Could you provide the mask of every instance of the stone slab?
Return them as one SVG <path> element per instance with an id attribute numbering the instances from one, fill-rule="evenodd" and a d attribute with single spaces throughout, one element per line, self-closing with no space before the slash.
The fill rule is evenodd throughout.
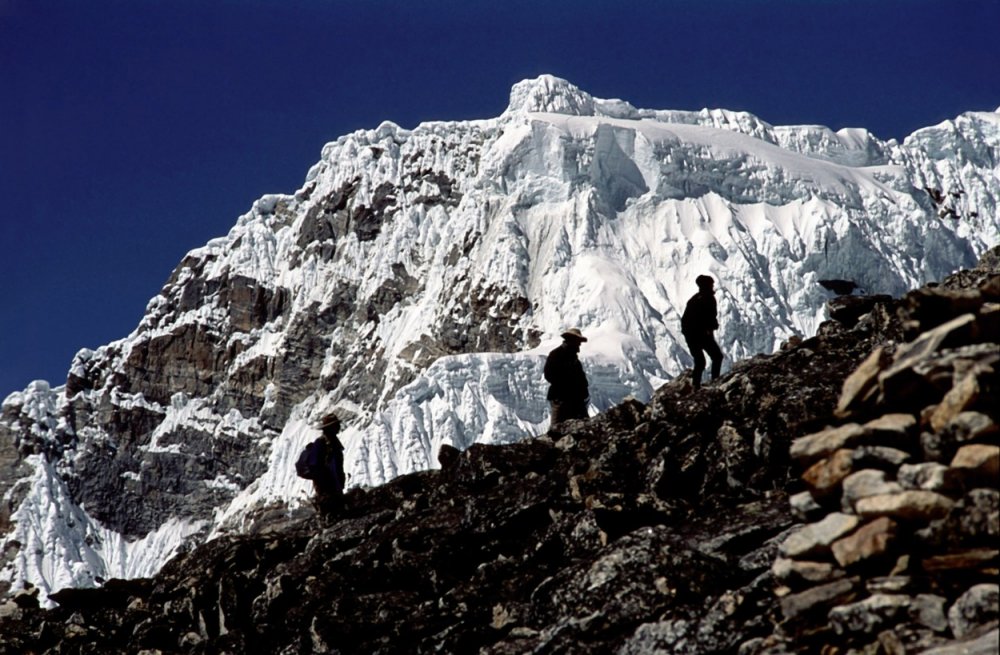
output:
<path id="1" fill-rule="evenodd" d="M 852 531 L 860 521 L 857 516 L 834 512 L 818 522 L 804 526 L 787 537 L 779 547 L 779 551 L 784 557 L 796 559 L 805 559 L 816 554 L 826 552 L 831 544 L 840 537 Z"/>
<path id="2" fill-rule="evenodd" d="M 881 517 L 864 525 L 853 533 L 833 543 L 831 547 L 834 557 L 841 567 L 849 567 L 878 558 L 883 558 L 890 551 L 896 539 L 897 524 L 889 517 Z"/>
<path id="3" fill-rule="evenodd" d="M 865 429 L 857 423 L 849 423 L 841 426 L 830 428 L 795 439 L 792 443 L 790 450 L 790 457 L 804 466 L 808 466 L 817 461 L 830 455 L 839 449 L 852 446 L 865 435 Z"/>
<path id="4" fill-rule="evenodd" d="M 862 498 L 856 502 L 854 506 L 859 515 L 865 518 L 872 518 L 882 516 L 887 516 L 902 520 L 927 522 L 946 516 L 956 502 L 945 495 L 930 491 L 916 490 L 909 490 L 893 494 L 880 495 Z"/>

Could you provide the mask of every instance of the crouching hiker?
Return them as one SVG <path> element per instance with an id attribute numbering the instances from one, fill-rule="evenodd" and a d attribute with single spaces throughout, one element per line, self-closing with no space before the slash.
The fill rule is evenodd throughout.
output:
<path id="1" fill-rule="evenodd" d="M 296 471 L 299 476 L 312 481 L 315 493 L 314 503 L 320 515 L 327 519 L 336 517 L 342 508 L 345 482 L 343 446 L 337 436 L 340 429 L 340 419 L 334 414 L 327 414 L 316 427 L 321 430 L 321 437 L 307 445 L 296 462 Z"/>

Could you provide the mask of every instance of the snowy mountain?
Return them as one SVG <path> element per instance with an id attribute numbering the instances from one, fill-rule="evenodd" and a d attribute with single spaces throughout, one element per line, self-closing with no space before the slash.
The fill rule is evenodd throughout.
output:
<path id="1" fill-rule="evenodd" d="M 791 336 L 815 334 L 832 294 L 819 281 L 845 280 L 867 293 L 897 294 L 975 263 L 979 254 L 1000 242 L 1000 113 L 971 113 L 887 143 L 861 129 L 833 131 L 819 126 L 773 126 L 750 114 L 717 110 L 695 112 L 642 110 L 620 100 L 598 100 L 563 80 L 547 76 L 514 85 L 507 111 L 492 120 L 424 123 L 409 131 L 389 122 L 330 142 L 295 194 L 263 196 L 230 232 L 185 256 L 131 335 L 95 350 L 77 353 L 63 386 L 37 382 L 5 399 L 0 416 L 0 521 L 6 565 L 0 576 L 16 587 L 26 579 L 47 592 L 113 577 L 148 575 L 179 550 L 221 533 L 245 530 L 261 512 L 298 505 L 309 493 L 291 465 L 320 414 L 336 409 L 344 418 L 350 485 L 377 485 L 404 473 L 434 467 L 440 444 L 506 443 L 543 433 L 548 420 L 541 366 L 564 328 L 576 325 L 590 338 L 580 354 L 591 381 L 593 414 L 632 396 L 642 401 L 692 363 L 680 338 L 679 316 L 701 273 L 716 277 L 725 368 L 753 354 L 772 352 Z"/>

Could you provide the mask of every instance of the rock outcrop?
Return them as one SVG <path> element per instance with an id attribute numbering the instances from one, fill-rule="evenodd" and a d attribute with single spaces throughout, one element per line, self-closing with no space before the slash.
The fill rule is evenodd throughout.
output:
<path id="1" fill-rule="evenodd" d="M 588 421 L 573 421 L 518 444 L 440 450 L 441 469 L 404 475 L 380 487 L 351 489 L 341 520 L 325 526 L 308 511 L 276 507 L 260 513 L 250 534 L 216 539 L 172 560 L 153 579 L 111 580 L 94 590 L 62 590 L 51 597 L 59 607 L 43 611 L 29 590 L 0 606 L 0 653 L 261 653 L 479 652 L 484 653 L 834 653 L 985 652 L 997 643 L 997 295 L 1000 273 L 995 266 L 957 276 L 898 301 L 879 299 L 850 324 L 830 320 L 814 337 L 745 362 L 695 395 L 684 379 L 663 386 L 647 406 L 632 399 Z M 927 302 L 938 308 L 924 319 Z"/>
<path id="2" fill-rule="evenodd" d="M 838 423 L 794 440 L 789 453 L 802 470 L 806 489 L 793 496 L 792 505 L 800 519 L 810 521 L 787 536 L 772 567 L 784 621 L 773 637 L 761 641 L 761 653 L 819 652 L 823 645 L 838 643 L 862 652 L 911 653 L 974 637 L 996 647 L 1000 559 L 1000 293 L 994 249 L 976 270 L 953 275 L 940 286 L 910 293 L 901 302 L 904 331 L 913 339 L 898 346 L 880 346 L 846 379 L 835 413 Z"/>

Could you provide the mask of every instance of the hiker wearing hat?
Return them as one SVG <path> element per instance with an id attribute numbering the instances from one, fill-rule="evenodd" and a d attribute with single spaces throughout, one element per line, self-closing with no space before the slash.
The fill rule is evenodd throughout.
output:
<path id="1" fill-rule="evenodd" d="M 314 486 L 315 496 L 314 502 L 319 513 L 327 518 L 335 516 L 343 506 L 343 491 L 346 479 L 344 471 L 344 448 L 337 435 L 340 429 L 340 420 L 336 414 L 326 414 L 316 426 L 321 432 L 321 436 L 306 446 L 295 465 L 298 476 L 311 480 Z"/>
<path id="2" fill-rule="evenodd" d="M 563 343 L 548 354 L 544 369 L 544 375 L 550 386 L 547 397 L 550 403 L 551 413 L 551 427 L 568 419 L 584 419 L 588 418 L 589 390 L 588 380 L 578 357 L 581 343 L 588 341 L 577 328 L 572 328 L 562 333 Z"/>
<path id="3" fill-rule="evenodd" d="M 712 360 L 711 378 L 715 380 L 720 376 L 723 354 L 713 335 L 714 330 L 718 328 L 716 300 L 714 296 L 714 279 L 706 275 L 699 275 L 696 280 L 699 290 L 687 303 L 681 322 L 682 331 L 694 361 L 694 368 L 692 374 L 692 383 L 695 390 L 700 388 L 702 375 L 706 365 L 705 352 Z"/>

